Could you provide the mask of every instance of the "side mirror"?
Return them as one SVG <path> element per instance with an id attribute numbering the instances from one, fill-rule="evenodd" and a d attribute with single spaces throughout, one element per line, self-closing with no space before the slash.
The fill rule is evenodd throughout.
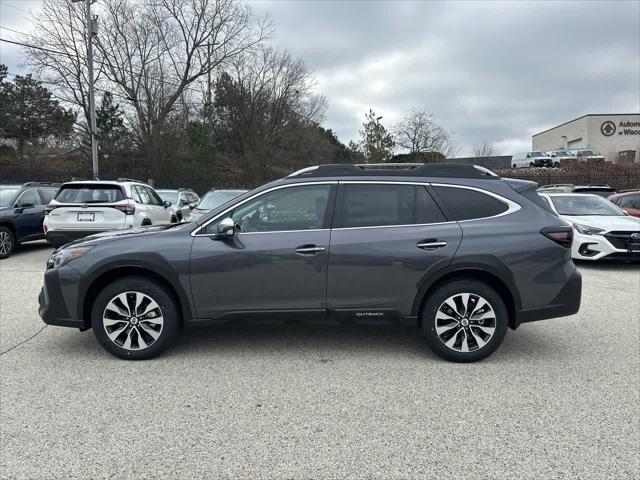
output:
<path id="1" fill-rule="evenodd" d="M 219 222 L 217 226 L 217 234 L 218 238 L 222 238 L 234 236 L 236 227 L 235 223 L 231 217 L 226 217 Z"/>
<path id="2" fill-rule="evenodd" d="M 171 206 L 171 202 L 169 201 L 164 201 L 163 204 L 165 208 L 169 208 L 167 207 Z"/>

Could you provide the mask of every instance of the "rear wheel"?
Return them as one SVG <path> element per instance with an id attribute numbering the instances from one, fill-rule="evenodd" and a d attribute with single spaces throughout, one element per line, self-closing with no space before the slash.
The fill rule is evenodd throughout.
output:
<path id="1" fill-rule="evenodd" d="M 516 164 L 513 164 L 512 168 L 513 166 L 513 169 L 515 169 L 517 168 Z"/>
<path id="2" fill-rule="evenodd" d="M 12 253 L 15 248 L 15 238 L 12 231 L 6 227 L 0 227 L 0 259 L 8 258 Z"/>
<path id="3" fill-rule="evenodd" d="M 508 312 L 500 295 L 486 283 L 471 279 L 454 280 L 439 287 L 430 295 L 422 310 L 421 321 L 423 332 L 430 347 L 440 357 L 453 362 L 475 362 L 490 356 L 500 345 L 505 337 L 508 325 Z"/>
<path id="4" fill-rule="evenodd" d="M 535 166 L 533 162 L 530 162 L 529 166 L 531 167 L 531 168 Z"/>
<path id="5" fill-rule="evenodd" d="M 112 354 L 120 358 L 137 360 L 148 359 L 158 355 L 170 346 L 177 334 L 179 327 L 179 311 L 171 293 L 163 286 L 149 279 L 142 277 L 133 277 L 115 281 L 107 286 L 98 294 L 92 310 L 92 326 L 95 336 L 104 348 Z"/>

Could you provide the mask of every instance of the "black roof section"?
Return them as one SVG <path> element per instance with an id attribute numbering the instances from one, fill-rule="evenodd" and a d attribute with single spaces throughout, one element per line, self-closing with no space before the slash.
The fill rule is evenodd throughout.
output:
<path id="1" fill-rule="evenodd" d="M 288 178 L 346 177 L 353 176 L 383 176 L 432 177 L 467 178 L 484 179 L 496 179 L 501 178 L 486 168 L 474 165 L 464 164 L 412 164 L 408 163 L 398 164 L 328 164 L 305 168 L 291 174 Z"/>

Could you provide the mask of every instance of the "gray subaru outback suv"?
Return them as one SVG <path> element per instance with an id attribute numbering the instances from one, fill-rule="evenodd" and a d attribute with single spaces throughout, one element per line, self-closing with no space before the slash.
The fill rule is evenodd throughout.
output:
<path id="1" fill-rule="evenodd" d="M 469 165 L 324 165 L 305 169 L 235 198 L 194 222 L 91 236 L 59 248 L 49 259 L 39 300 L 41 317 L 47 324 L 93 330 L 102 347 L 122 359 L 146 359 L 156 356 L 170 345 L 184 324 L 204 320 L 213 322 L 268 318 L 373 324 L 380 321 L 419 326 L 435 354 L 455 362 L 473 362 L 487 357 L 497 349 L 509 328 L 516 329 L 521 323 L 576 314 L 580 305 L 581 277 L 571 260 L 572 229 L 543 204 L 533 182 L 500 178 L 485 169 Z"/>

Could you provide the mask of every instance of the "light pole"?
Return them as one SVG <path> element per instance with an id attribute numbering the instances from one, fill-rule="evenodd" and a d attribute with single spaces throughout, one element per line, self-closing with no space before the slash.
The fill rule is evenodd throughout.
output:
<path id="1" fill-rule="evenodd" d="M 94 0 L 71 0 L 73 3 L 84 2 L 86 10 L 86 23 L 87 27 L 86 36 L 87 58 L 88 68 L 89 92 L 90 127 L 91 143 L 92 173 L 94 179 L 98 179 L 99 174 L 98 161 L 98 148 L 96 134 L 97 129 L 96 120 L 93 62 L 93 36 L 97 34 L 97 15 L 94 19 L 91 14 L 91 5 Z"/>

